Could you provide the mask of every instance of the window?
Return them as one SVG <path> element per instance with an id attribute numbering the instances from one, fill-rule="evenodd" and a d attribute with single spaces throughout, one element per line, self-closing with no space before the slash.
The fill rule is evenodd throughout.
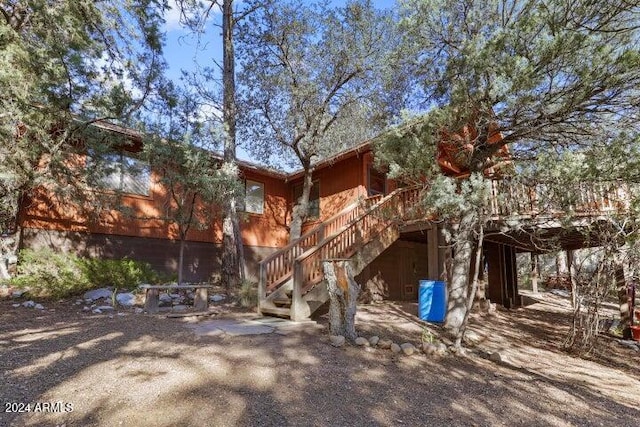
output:
<path id="1" fill-rule="evenodd" d="M 310 191 L 309 202 L 309 207 L 307 217 L 307 219 L 318 219 L 320 216 L 320 200 L 319 183 L 318 181 L 314 181 Z M 293 196 L 294 203 L 298 203 L 298 202 L 302 195 L 303 183 L 299 183 L 293 187 Z"/>
<path id="2" fill-rule="evenodd" d="M 97 161 L 94 155 L 90 155 L 90 162 L 94 164 L 98 170 L 98 177 L 97 182 L 103 188 L 131 194 L 148 195 L 150 186 L 150 168 L 148 164 L 142 161 L 127 156 L 122 153 L 108 153 L 110 154 L 101 155 Z"/>
<path id="3" fill-rule="evenodd" d="M 244 208 L 245 212 L 257 214 L 263 214 L 264 210 L 264 184 L 256 181 L 246 180 L 245 183 L 245 193 Z"/>
<path id="4" fill-rule="evenodd" d="M 368 195 L 372 196 L 380 194 L 385 195 L 386 193 L 386 174 L 378 171 L 371 165 L 369 165 L 368 172 Z"/>

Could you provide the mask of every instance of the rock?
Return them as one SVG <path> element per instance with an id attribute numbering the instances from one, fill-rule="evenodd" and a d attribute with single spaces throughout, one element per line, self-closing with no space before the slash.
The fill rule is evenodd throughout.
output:
<path id="1" fill-rule="evenodd" d="M 83 297 L 85 300 L 89 300 L 94 301 L 100 299 L 111 299 L 112 297 L 112 292 L 110 289 L 106 288 L 99 288 L 101 289 L 97 289 L 86 292 Z"/>
<path id="2" fill-rule="evenodd" d="M 92 310 L 92 313 L 95 314 L 100 314 L 103 312 L 98 308 L 96 308 Z"/>
<path id="3" fill-rule="evenodd" d="M 445 356 L 447 353 L 447 347 L 445 343 L 439 342 L 436 346 L 437 350 L 436 353 L 441 356 Z"/>
<path id="4" fill-rule="evenodd" d="M 362 337 L 357 337 L 355 341 L 355 344 L 359 346 L 369 346 L 370 344 L 368 340 L 366 338 Z"/>
<path id="5" fill-rule="evenodd" d="M 143 313 L 145 311 L 142 308 L 138 307 L 136 309 L 135 307 L 134 313 L 139 314 Z"/>
<path id="6" fill-rule="evenodd" d="M 91 308 L 87 306 L 84 306 L 82 309 L 83 312 L 86 312 L 91 311 Z"/>
<path id="7" fill-rule="evenodd" d="M 104 305 L 96 307 L 96 309 L 103 311 L 110 311 L 114 310 L 114 307 L 107 305 Z"/>
<path id="8" fill-rule="evenodd" d="M 423 343 L 422 347 L 423 351 L 426 355 L 433 355 L 437 354 L 438 350 L 437 346 L 435 344 L 431 343 Z"/>
<path id="9" fill-rule="evenodd" d="M 189 307 L 185 305 L 174 305 L 173 307 L 173 311 L 186 311 Z"/>
<path id="10" fill-rule="evenodd" d="M 79 305 L 84 303 L 84 300 L 82 299 L 77 299 L 75 302 L 75 304 Z"/>
<path id="11" fill-rule="evenodd" d="M 401 352 L 402 351 L 401 347 L 397 344 L 396 343 L 392 343 L 390 347 L 390 348 L 392 352 L 397 354 Z"/>
<path id="12" fill-rule="evenodd" d="M 127 292 L 125 293 L 120 293 L 116 294 L 116 300 L 121 306 L 126 307 L 130 307 L 134 305 L 135 301 L 135 295 L 131 293 Z"/>
<path id="13" fill-rule="evenodd" d="M 506 361 L 506 358 L 504 354 L 499 351 L 498 351 L 491 353 L 491 354 L 489 359 L 494 362 L 499 363 L 501 363 Z"/>
<path id="14" fill-rule="evenodd" d="M 619 344 L 633 350 L 639 351 L 640 349 L 640 347 L 636 341 L 630 340 L 618 340 Z"/>
<path id="15" fill-rule="evenodd" d="M 409 343 L 404 343 L 400 345 L 400 347 L 402 351 L 405 355 L 410 356 L 414 354 L 416 350 L 415 346 L 413 344 Z"/>
<path id="16" fill-rule="evenodd" d="M 470 345 L 476 345 L 482 341 L 483 337 L 474 331 L 472 330 L 467 330 L 465 333 L 464 338 L 464 342 Z"/>
<path id="17" fill-rule="evenodd" d="M 11 297 L 14 298 L 20 298 L 24 293 L 25 295 L 26 291 L 22 289 L 14 289 L 11 293 Z"/>
<path id="18" fill-rule="evenodd" d="M 168 295 L 173 299 L 181 298 L 181 295 L 180 294 L 172 293 Z"/>
<path id="19" fill-rule="evenodd" d="M 226 299 L 226 296 L 221 294 L 215 294 L 210 297 L 210 301 L 214 302 L 218 302 L 222 301 Z"/>
<path id="20" fill-rule="evenodd" d="M 22 303 L 22 306 L 27 308 L 31 308 L 35 307 L 36 303 L 34 301 L 30 300 Z"/>
<path id="21" fill-rule="evenodd" d="M 116 314 L 119 316 L 122 317 L 126 315 L 125 313 L 120 312 Z"/>
<path id="22" fill-rule="evenodd" d="M 45 307 L 41 304 L 35 304 L 34 309 L 40 310 L 44 310 Z"/>
<path id="23" fill-rule="evenodd" d="M 22 305 L 18 303 L 16 304 L 12 304 L 12 307 L 17 308 L 21 306 Z"/>
<path id="24" fill-rule="evenodd" d="M 169 294 L 165 293 L 161 293 L 159 296 L 159 301 L 161 302 L 168 303 L 172 303 L 172 298 Z"/>
<path id="25" fill-rule="evenodd" d="M 344 336 L 340 335 L 331 335 L 330 338 L 330 342 L 332 346 L 337 347 L 342 347 L 345 343 L 346 340 Z"/>
<path id="26" fill-rule="evenodd" d="M 84 300 L 85 304 L 89 304 L 93 303 L 93 300 L 85 298 Z"/>
<path id="27" fill-rule="evenodd" d="M 378 336 L 373 336 L 369 338 L 369 342 L 372 347 L 374 347 L 379 343 L 380 339 Z"/>
<path id="28" fill-rule="evenodd" d="M 378 347 L 382 349 L 390 349 L 393 343 L 391 340 L 385 340 L 383 339 L 378 341 Z"/>

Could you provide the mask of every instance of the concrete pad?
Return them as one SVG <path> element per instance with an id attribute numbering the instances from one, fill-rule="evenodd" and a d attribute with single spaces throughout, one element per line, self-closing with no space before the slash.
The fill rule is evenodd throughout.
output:
<path id="1" fill-rule="evenodd" d="M 216 319 L 197 323 L 198 324 L 186 325 L 190 328 L 198 335 L 205 336 L 218 336 L 224 334 L 231 336 L 256 335 L 269 334 L 273 332 L 274 328 L 269 326 L 252 323 L 245 320 L 223 319 Z"/>

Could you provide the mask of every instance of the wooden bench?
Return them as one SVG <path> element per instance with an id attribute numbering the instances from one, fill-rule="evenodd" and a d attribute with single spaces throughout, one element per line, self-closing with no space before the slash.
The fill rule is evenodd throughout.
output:
<path id="1" fill-rule="evenodd" d="M 191 290 L 195 290 L 194 301 L 194 309 L 197 311 L 204 311 L 208 309 L 209 299 L 208 291 L 214 287 L 213 285 L 203 285 L 196 284 L 194 285 L 141 285 L 140 288 L 145 290 L 145 310 L 149 313 L 157 313 L 159 310 L 159 298 L 160 290 L 169 290 L 173 291 L 185 289 Z"/>

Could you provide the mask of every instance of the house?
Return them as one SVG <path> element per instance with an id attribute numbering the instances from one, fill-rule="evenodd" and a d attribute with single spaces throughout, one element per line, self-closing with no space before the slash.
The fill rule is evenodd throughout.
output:
<path id="1" fill-rule="evenodd" d="M 240 173 L 245 185 L 244 211 L 241 216 L 241 229 L 248 278 L 259 283 L 260 312 L 302 319 L 306 318 L 327 299 L 320 263 L 326 259 L 349 258 L 358 280 L 373 299 L 417 300 L 419 279 L 445 280 L 446 248 L 438 226 L 416 210 L 418 189 L 400 187 L 375 168 L 371 142 L 365 142 L 316 164 L 311 199 L 311 213 L 303 229 L 303 237 L 289 244 L 288 229 L 293 204 L 301 192 L 303 172 L 285 173 L 246 162 L 239 162 Z M 139 139 L 125 129 L 109 125 L 106 130 L 123 134 L 139 142 L 111 157 L 113 163 L 137 167 L 115 167 L 109 185 L 125 194 L 120 202 L 134 215 L 125 215 L 117 210 L 104 213 L 96 220 L 88 219 L 69 206 L 48 200 L 46 192 L 35 192 L 26 199 L 20 213 L 21 247 L 38 248 L 47 247 L 93 257 L 116 258 L 126 257 L 149 262 L 157 271 L 175 273 L 178 263 L 177 229 L 159 218 L 167 197 L 153 170 L 135 158 L 135 151 L 140 149 Z M 517 305 L 519 301 L 514 255 L 519 251 L 536 251 L 535 243 L 527 240 L 527 236 L 501 236 L 486 241 L 485 252 L 488 268 L 488 297 L 505 305 Z M 220 271 L 221 242 L 221 225 L 218 219 L 206 230 L 189 230 L 185 254 L 185 279 L 191 281 L 206 280 Z M 495 201 L 493 208 L 496 221 L 515 210 L 534 219 L 535 196 L 525 190 L 523 206 L 505 206 Z M 577 236 L 567 244 L 580 245 Z M 500 191 L 502 183 L 495 183 L 495 192 Z M 517 189 L 509 189 L 514 195 Z"/>

